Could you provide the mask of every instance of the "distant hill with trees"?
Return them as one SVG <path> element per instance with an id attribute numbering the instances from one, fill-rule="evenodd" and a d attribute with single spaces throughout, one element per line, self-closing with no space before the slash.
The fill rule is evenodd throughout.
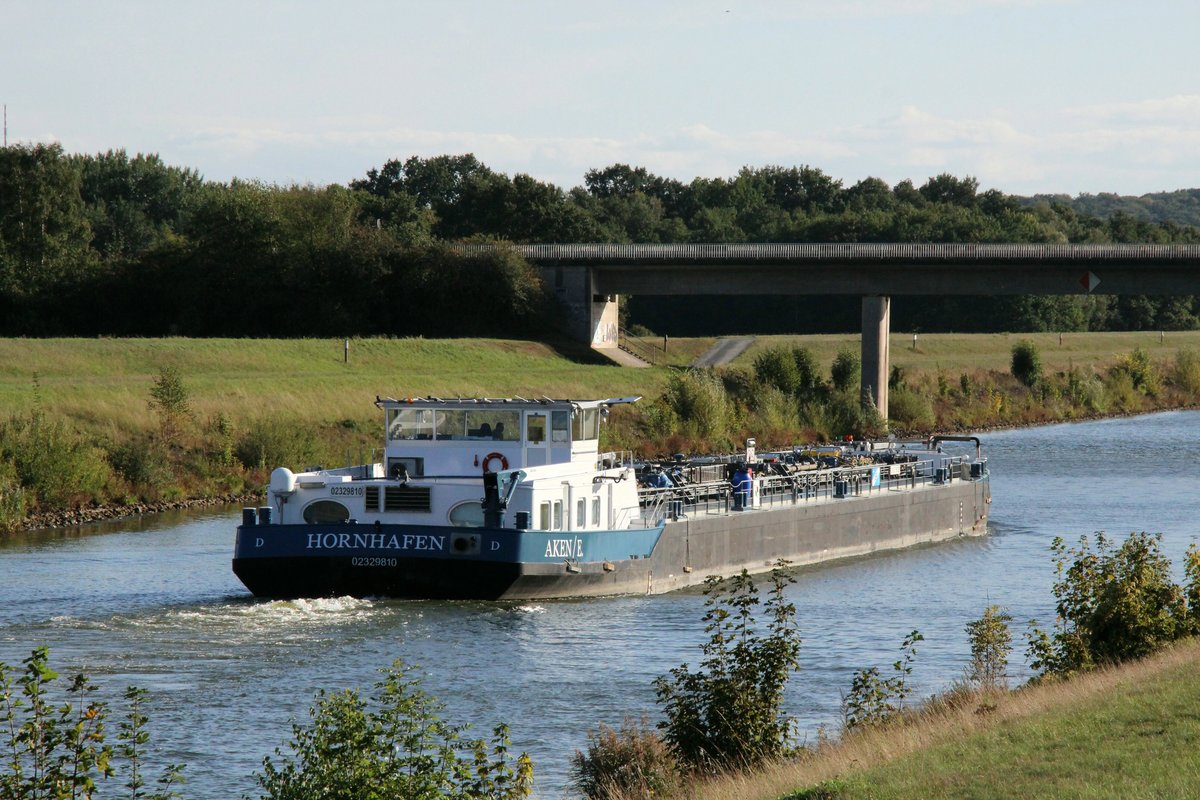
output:
<path id="1" fill-rule="evenodd" d="M 1021 199 L 1022 205 L 1029 206 L 1041 203 L 1065 205 L 1081 215 L 1108 220 L 1124 215 L 1140 222 L 1163 223 L 1185 226 L 1200 227 L 1200 189 L 1185 189 L 1167 192 L 1150 193 L 1139 196 L 1126 196 L 1110 193 L 1082 194 L 1073 198 L 1067 195 L 1036 195 Z"/>
<path id="2" fill-rule="evenodd" d="M 745 167 L 732 177 L 678 181 L 623 163 L 587 171 L 581 185 L 567 190 L 526 175 L 495 172 L 470 154 L 391 160 L 342 186 L 278 186 L 246 181 L 207 182 L 193 169 L 165 165 L 158 156 L 113 151 L 94 155 L 66 155 L 58 145 L 16 145 L 0 149 L 0 335 L 257 336 L 428 335 L 536 336 L 554 324 L 555 307 L 535 270 L 513 253 L 498 253 L 482 261 L 461 259 L 444 246 L 457 241 L 566 242 L 1200 242 L 1200 228 L 1169 219 L 1158 221 L 1118 210 L 1106 216 L 1058 198 L 1022 198 L 980 188 L 975 178 L 938 174 L 919 186 L 907 180 L 892 186 L 871 176 L 848 186 L 811 166 Z M 926 331 L 1171 329 L 1196 328 L 1200 311 L 1196 298 L 1073 296 L 1057 297 L 906 298 L 893 307 L 893 329 Z M 776 297 L 766 285 L 761 296 L 733 304 L 722 298 L 631 298 L 630 321 L 669 334 L 845 332 L 859 328 L 859 298 Z"/>

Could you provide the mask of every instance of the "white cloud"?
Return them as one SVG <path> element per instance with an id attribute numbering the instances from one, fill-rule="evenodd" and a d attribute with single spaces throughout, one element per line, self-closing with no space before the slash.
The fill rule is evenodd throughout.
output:
<path id="1" fill-rule="evenodd" d="M 1078 5 L 1080 0 L 798 0 L 794 0 L 790 7 L 792 13 L 802 17 L 827 19 L 850 18 L 856 19 L 910 16 L 928 16 L 962 15 L 982 10 L 1001 8 L 1025 9 L 1054 6 Z"/>
<path id="2" fill-rule="evenodd" d="M 58 144 L 63 144 L 62 139 L 54 133 L 46 132 L 29 137 L 25 137 L 15 138 L 10 135 L 7 140 L 8 144 L 15 145 Z"/>
<path id="3" fill-rule="evenodd" d="M 884 133 L 901 136 L 910 140 L 933 144 L 957 145 L 966 144 L 978 145 L 1017 144 L 1030 141 L 1031 137 L 1018 131 L 1010 122 L 996 119 L 956 119 L 939 117 L 911 106 L 906 106 L 896 118 L 883 121 L 880 127 Z"/>
<path id="4" fill-rule="evenodd" d="M 942 171 L 978 177 L 983 185 L 1014 193 L 1104 191 L 1144 192 L 1200 186 L 1200 127 L 1164 120 L 1168 114 L 1183 119 L 1193 112 L 1194 102 L 1187 98 L 1164 98 L 1110 107 L 1104 113 L 1131 118 L 1139 113 L 1146 121 L 1139 125 L 1098 125 L 1096 116 L 1081 115 L 1077 110 L 1025 122 L 998 118 L 945 118 L 916 107 L 905 107 L 894 117 L 846 131 L 866 163 L 876 164 L 884 175 L 911 177 L 917 183 L 930 174 Z"/>
<path id="5" fill-rule="evenodd" d="M 1116 125 L 1167 124 L 1200 126 L 1200 95 L 1191 94 L 1157 98 L 1150 98 L 1135 102 L 1090 105 L 1068 109 L 1065 115 L 1079 120 L 1081 124 L 1103 124 Z"/>
<path id="6" fill-rule="evenodd" d="M 892 114 L 870 122 L 793 131 L 762 129 L 736 132 L 703 121 L 671 130 L 641 132 L 626 136 L 522 136 L 499 132 L 386 127 L 373 120 L 338 119 L 338 128 L 298 131 L 252 125 L 205 128 L 171 140 L 172 153 L 161 153 L 170 161 L 196 167 L 213 180 L 245 174 L 279 182 L 344 183 L 393 158 L 472 152 L 493 169 L 511 174 L 524 172 L 567 188 L 581 184 L 586 171 L 621 162 L 645 167 L 654 173 L 683 180 L 734 175 L 742 166 L 809 164 L 849 184 L 873 175 L 892 183 L 908 178 L 919 184 L 940 172 L 975 176 L 984 187 L 1015 193 L 1119 191 L 1133 193 L 1200 186 L 1200 124 L 1191 123 L 1192 114 L 1200 117 L 1200 96 L 1187 95 L 1071 110 L 1024 119 L 995 112 L 985 117 L 943 115 L 915 105 L 902 106 Z"/>
<path id="7" fill-rule="evenodd" d="M 526 172 L 566 187 L 581 184 L 586 171 L 619 162 L 642 165 L 654 171 L 687 180 L 698 175 L 713 177 L 734 174 L 741 166 L 771 163 L 810 163 L 817 166 L 825 159 L 851 157 L 854 151 L 844 142 L 818 137 L 797 137 L 770 130 L 731 135 L 699 124 L 658 135 L 641 134 L 626 138 L 602 137 L 521 137 L 508 134 L 460 131 L 448 132 L 398 128 L 371 130 L 332 130 L 320 133 L 299 133 L 273 129 L 209 128 L 173 138 L 171 144 L 185 159 L 206 163 L 227 159 L 247 162 L 271 152 L 286 151 L 307 162 L 335 149 L 374 154 L 375 164 L 393 158 L 472 152 L 494 169 L 511 173 Z M 213 178 L 240 172 L 221 169 Z M 328 179 L 341 182 L 355 176 Z"/>

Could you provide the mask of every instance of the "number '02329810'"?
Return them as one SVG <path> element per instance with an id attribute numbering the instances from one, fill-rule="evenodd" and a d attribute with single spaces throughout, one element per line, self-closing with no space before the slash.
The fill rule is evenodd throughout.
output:
<path id="1" fill-rule="evenodd" d="M 351 559 L 351 566 L 373 567 L 393 567 L 397 566 L 397 559 L 393 558 L 379 557 L 355 557 Z"/>
<path id="2" fill-rule="evenodd" d="M 331 496 L 361 496 L 365 493 L 363 487 L 345 487 L 334 486 L 330 488 Z"/>

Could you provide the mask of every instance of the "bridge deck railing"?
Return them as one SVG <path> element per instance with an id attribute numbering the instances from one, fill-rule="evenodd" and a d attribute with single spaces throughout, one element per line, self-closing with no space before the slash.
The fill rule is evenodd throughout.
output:
<path id="1" fill-rule="evenodd" d="M 849 260 L 858 261 L 902 259 L 970 261 L 1117 260 L 1200 260 L 1200 244 L 1039 244 L 1017 243 L 750 243 L 728 244 L 621 244 L 565 243 L 516 245 L 464 244 L 453 246 L 458 252 L 466 254 L 490 252 L 498 247 L 511 247 L 525 257 L 539 262 L 602 261 L 685 261 L 694 262 L 740 260 L 750 261 L 795 260 Z"/>

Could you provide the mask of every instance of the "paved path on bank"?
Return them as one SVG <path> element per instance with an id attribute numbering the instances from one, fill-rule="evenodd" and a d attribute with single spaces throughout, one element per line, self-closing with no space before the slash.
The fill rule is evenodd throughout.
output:
<path id="1" fill-rule="evenodd" d="M 691 366 L 696 367 L 709 367 L 727 364 L 745 351 L 754 341 L 754 337 L 723 337 L 718 340 L 711 349 L 694 360 Z"/>

